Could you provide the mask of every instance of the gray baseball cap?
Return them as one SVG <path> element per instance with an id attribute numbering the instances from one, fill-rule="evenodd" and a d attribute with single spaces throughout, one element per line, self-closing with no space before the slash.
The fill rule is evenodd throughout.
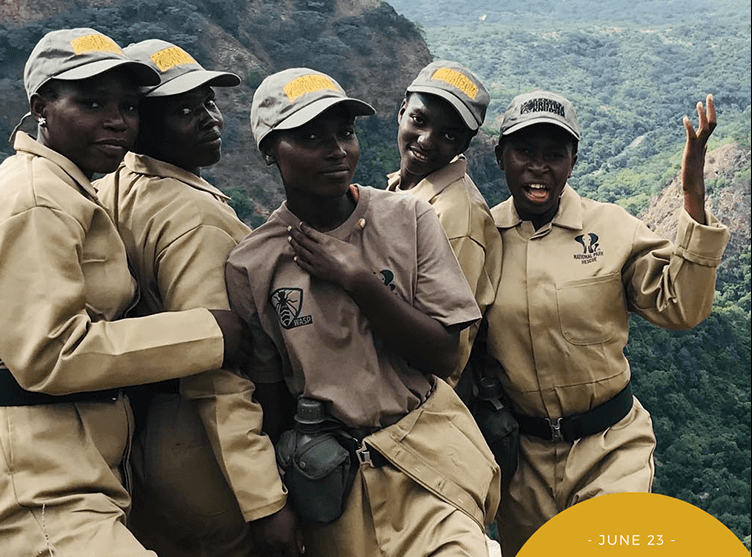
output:
<path id="1" fill-rule="evenodd" d="M 190 54 L 180 47 L 166 41 L 158 39 L 151 39 L 128 45 L 123 52 L 130 58 L 150 66 L 159 74 L 160 82 L 155 86 L 149 86 L 142 88 L 146 97 L 161 97 L 181 94 L 205 84 L 222 87 L 230 87 L 239 85 L 241 81 L 240 77 L 230 72 L 205 70 Z"/>
<path id="2" fill-rule="evenodd" d="M 423 68 L 407 89 L 407 92 L 420 92 L 436 95 L 448 101 L 456 110 L 470 130 L 476 131 L 482 124 L 490 101 L 490 95 L 480 80 L 468 69 L 459 63 L 451 61 L 435 61 Z"/>
<path id="3" fill-rule="evenodd" d="M 26 62 L 24 70 L 24 85 L 29 99 L 50 79 L 71 80 L 80 80 L 95 76 L 119 66 L 127 67 L 132 70 L 137 85 L 153 85 L 159 82 L 158 74 L 150 67 L 127 57 L 117 43 L 109 37 L 91 28 L 76 28 L 59 30 L 48 33 L 37 43 Z"/>
<path id="4" fill-rule="evenodd" d="M 307 68 L 290 68 L 271 75 L 265 78 L 254 93 L 251 110 L 251 130 L 258 146 L 269 133 L 275 130 L 293 129 L 301 126 L 312 120 L 329 108 L 344 103 L 354 116 L 372 115 L 376 110 L 366 102 L 348 97 L 343 88 L 331 77 L 321 72 Z"/>
<path id="5" fill-rule="evenodd" d="M 571 102 L 562 96 L 552 92 L 540 90 L 536 90 L 514 97 L 503 115 L 500 132 L 503 137 L 533 124 L 548 123 L 556 125 L 564 129 L 572 135 L 579 141 L 580 137 L 580 131 L 575 110 Z"/>

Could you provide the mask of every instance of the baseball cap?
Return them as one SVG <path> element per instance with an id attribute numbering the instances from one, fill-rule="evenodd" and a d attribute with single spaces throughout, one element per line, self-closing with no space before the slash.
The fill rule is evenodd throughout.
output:
<path id="1" fill-rule="evenodd" d="M 235 74 L 229 72 L 205 70 L 190 54 L 180 47 L 160 39 L 150 39 L 126 46 L 124 53 L 130 58 L 148 65 L 157 71 L 161 81 L 155 86 L 144 87 L 143 91 L 146 97 L 158 97 L 176 95 L 189 91 L 205 84 L 222 87 L 230 87 L 239 85 L 241 81 L 240 77 Z"/>
<path id="2" fill-rule="evenodd" d="M 251 110 L 251 130 L 258 146 L 271 131 L 297 128 L 312 120 L 329 108 L 338 104 L 345 104 L 354 116 L 372 115 L 376 110 L 366 102 L 348 97 L 343 88 L 331 77 L 321 72 L 307 68 L 290 68 L 271 75 L 265 78 L 254 93 Z"/>
<path id="3" fill-rule="evenodd" d="M 490 99 L 490 95 L 484 86 L 471 71 L 457 62 L 449 61 L 435 61 L 423 68 L 415 79 L 407 88 L 407 92 L 420 92 L 436 95 L 448 101 L 458 112 L 467 126 L 474 131 L 482 125 Z"/>
<path id="4" fill-rule="evenodd" d="M 500 132 L 502 136 L 508 135 L 533 124 L 547 123 L 554 124 L 564 129 L 572 135 L 579 141 L 580 131 L 575 110 L 572 104 L 562 96 L 552 92 L 540 90 L 536 90 L 514 97 L 503 115 Z"/>
<path id="5" fill-rule="evenodd" d="M 91 28 L 75 28 L 49 32 L 37 43 L 26 62 L 24 70 L 24 84 L 29 100 L 49 79 L 72 80 L 80 80 L 95 76 L 119 66 L 127 67 L 133 71 L 137 85 L 153 85 L 158 83 L 159 77 L 153 69 L 146 65 L 128 58 L 117 43 L 109 37 Z"/>

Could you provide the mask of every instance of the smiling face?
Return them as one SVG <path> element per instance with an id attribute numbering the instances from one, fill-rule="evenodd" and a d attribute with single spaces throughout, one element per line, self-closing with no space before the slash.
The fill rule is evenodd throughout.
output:
<path id="1" fill-rule="evenodd" d="M 45 117 L 46 125 L 40 128 L 39 141 L 72 161 L 90 178 L 96 173 L 107 173 L 115 170 L 127 151 L 132 145 L 138 132 L 138 90 L 128 69 L 117 68 L 87 79 L 75 81 L 56 80 L 41 88 L 40 92 L 32 96 L 31 103 L 32 113 L 38 118 Z"/>
<path id="2" fill-rule="evenodd" d="M 401 158 L 400 171 L 400 187 L 405 190 L 415 185 L 426 176 L 435 171 L 444 167 L 467 148 L 474 134 L 469 129 L 455 109 L 446 101 L 434 95 L 418 93 L 412 93 L 402 104 L 398 117 L 399 128 L 398 135 L 398 144 Z"/>
<path id="3" fill-rule="evenodd" d="M 288 202 L 295 204 L 306 199 L 333 199 L 341 197 L 347 193 L 356 169 L 360 154 L 360 148 L 354 128 L 354 118 L 346 108 L 340 104 L 325 111 L 317 117 L 304 125 L 290 130 L 278 130 L 268 137 L 270 141 L 264 142 L 263 151 L 276 161 L 287 193 Z"/>
<path id="4" fill-rule="evenodd" d="M 209 85 L 203 85 L 182 94 L 164 97 L 147 98 L 142 101 L 141 112 L 142 123 L 137 146 L 139 151 L 154 158 L 170 163 L 198 175 L 201 167 L 211 166 L 221 159 L 221 131 L 225 122 L 215 102 L 215 93 Z"/>
<path id="5" fill-rule="evenodd" d="M 519 216 L 524 220 L 532 221 L 536 229 L 552 220 L 558 209 L 560 197 L 577 159 L 575 138 L 558 126 L 550 124 L 534 124 L 502 138 L 495 150 L 498 163 L 506 175 L 506 180 Z"/>

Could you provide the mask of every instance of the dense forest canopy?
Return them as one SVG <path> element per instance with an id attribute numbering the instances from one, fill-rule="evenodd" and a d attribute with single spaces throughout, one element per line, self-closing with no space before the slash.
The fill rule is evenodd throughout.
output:
<path id="1" fill-rule="evenodd" d="M 638 216 L 678 172 L 684 135 L 681 120 L 686 113 L 696 122 L 695 103 L 713 92 L 720 120 L 709 149 L 731 141 L 750 152 L 750 4 L 739 0 L 711 2 L 689 0 L 621 2 L 559 1 L 458 2 L 454 0 L 390 0 L 397 11 L 414 22 L 424 36 L 435 59 L 458 60 L 474 70 L 490 89 L 492 100 L 484 131 L 498 136 L 499 117 L 514 95 L 537 88 L 554 90 L 571 99 L 577 109 L 582 131 L 578 160 L 571 182 L 579 192 L 594 199 L 619 203 Z M 655 491 L 685 500 L 716 516 L 750 547 L 750 269 L 749 236 L 736 254 L 728 254 L 720 270 L 714 311 L 708 319 L 690 332 L 665 331 L 637 318 L 630 319 L 630 340 L 627 351 L 632 368 L 635 392 L 653 416 L 657 438 Z M 745 166 L 707 183 L 710 194 L 723 188 L 740 188 L 746 192 L 746 219 L 749 223 L 749 157 Z M 491 205 L 508 196 L 507 190 L 480 186 Z"/>

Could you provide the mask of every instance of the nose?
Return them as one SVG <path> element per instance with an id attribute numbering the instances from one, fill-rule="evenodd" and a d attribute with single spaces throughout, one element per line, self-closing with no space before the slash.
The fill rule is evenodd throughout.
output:
<path id="1" fill-rule="evenodd" d="M 204 106 L 203 108 L 202 117 L 199 125 L 203 128 L 209 128 L 217 126 L 218 127 L 223 128 L 223 118 L 218 110 L 213 110 L 208 107 Z"/>
<path id="2" fill-rule="evenodd" d="M 534 173 L 538 174 L 542 174 L 548 170 L 548 166 L 542 154 L 537 153 L 530 157 L 529 162 L 529 167 Z"/>
<path id="3" fill-rule="evenodd" d="M 425 130 L 418 136 L 417 141 L 419 145 L 423 148 L 427 150 L 433 147 L 435 142 L 435 134 L 430 130 Z"/>
<path id="4" fill-rule="evenodd" d="M 329 148 L 327 154 L 328 157 L 338 159 L 346 157 L 347 153 L 341 140 L 335 136 L 332 136 L 331 140 L 327 143 Z"/>
<path id="5" fill-rule="evenodd" d="M 104 125 L 113 129 L 120 130 L 127 129 L 128 125 L 124 109 L 117 104 L 111 103 L 107 108 L 105 114 L 105 120 Z"/>

